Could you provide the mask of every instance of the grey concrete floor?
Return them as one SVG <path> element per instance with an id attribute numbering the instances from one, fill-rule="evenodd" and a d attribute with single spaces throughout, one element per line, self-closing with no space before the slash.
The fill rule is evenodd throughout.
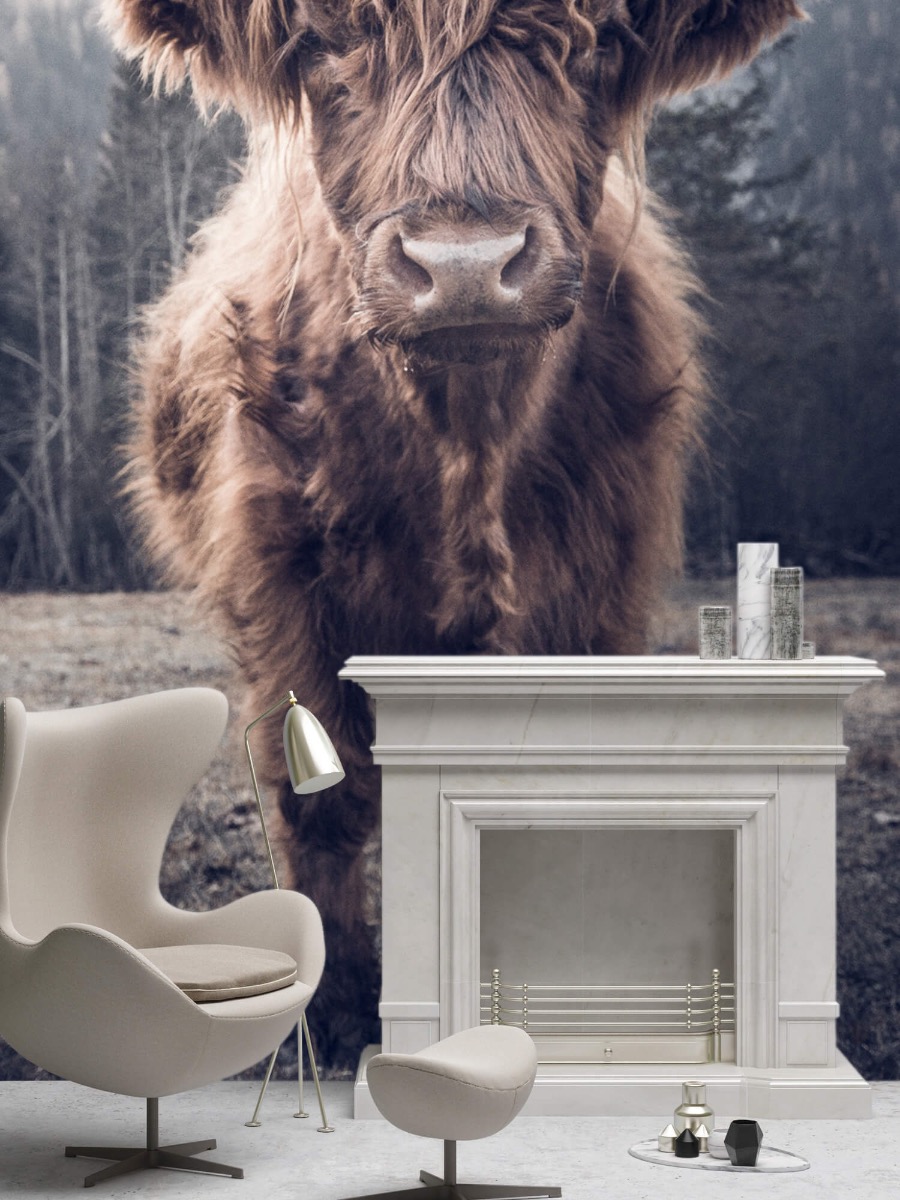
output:
<path id="1" fill-rule="evenodd" d="M 0 1197 L 21 1196 L 37 1200 L 89 1194 L 105 1200 L 158 1196 L 170 1200 L 345 1200 L 362 1194 L 415 1186 L 419 1168 L 441 1173 L 441 1144 L 410 1136 L 380 1121 L 353 1121 L 350 1083 L 325 1084 L 326 1107 L 336 1132 L 319 1134 L 314 1091 L 307 1089 L 308 1120 L 295 1120 L 296 1088 L 288 1083 L 273 1083 L 263 1107 L 261 1129 L 244 1128 L 256 1100 L 257 1084 L 226 1082 L 160 1101 L 161 1143 L 217 1138 L 218 1148 L 203 1157 L 243 1167 L 244 1180 L 171 1171 L 148 1171 L 107 1182 L 85 1194 L 82 1178 L 103 1163 L 63 1156 L 65 1144 L 143 1145 L 145 1108 L 142 1101 L 98 1092 L 65 1082 L 0 1082 Z M 874 1118 L 869 1121 L 763 1121 L 766 1142 L 809 1159 L 811 1169 L 793 1175 L 715 1173 L 652 1165 L 629 1157 L 628 1147 L 657 1133 L 665 1119 L 595 1117 L 521 1117 L 494 1138 L 459 1144 L 459 1179 L 485 1183 L 561 1185 L 565 1200 L 746 1200 L 761 1196 L 799 1200 L 900 1200 L 900 1083 L 874 1084 Z"/>

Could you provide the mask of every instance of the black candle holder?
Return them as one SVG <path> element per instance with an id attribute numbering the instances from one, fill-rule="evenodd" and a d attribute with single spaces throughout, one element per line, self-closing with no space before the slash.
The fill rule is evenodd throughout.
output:
<path id="1" fill-rule="evenodd" d="M 674 1148 L 675 1156 L 681 1158 L 695 1158 L 699 1156 L 700 1150 L 700 1142 L 691 1129 L 687 1128 L 675 1139 Z"/>
<path id="2" fill-rule="evenodd" d="M 724 1143 L 730 1160 L 733 1166 L 752 1167 L 756 1165 L 763 1137 L 763 1133 L 758 1123 L 752 1119 L 735 1119 L 731 1123 L 725 1136 Z"/>

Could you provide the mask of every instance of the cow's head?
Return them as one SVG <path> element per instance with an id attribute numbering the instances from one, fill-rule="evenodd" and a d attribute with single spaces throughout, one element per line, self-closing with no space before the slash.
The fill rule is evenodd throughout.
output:
<path id="1" fill-rule="evenodd" d="M 763 41 L 801 14 L 793 0 L 106 0 L 120 46 L 142 60 L 146 72 L 171 85 L 189 73 L 201 103 L 233 103 L 250 121 L 273 120 L 308 136 L 325 203 L 346 249 L 359 296 L 358 314 L 373 342 L 396 343 L 427 361 L 480 361 L 541 336 L 568 321 L 577 305 L 587 244 L 600 206 L 609 153 L 628 150 L 644 114 L 660 98 L 706 81 L 751 57 Z"/>

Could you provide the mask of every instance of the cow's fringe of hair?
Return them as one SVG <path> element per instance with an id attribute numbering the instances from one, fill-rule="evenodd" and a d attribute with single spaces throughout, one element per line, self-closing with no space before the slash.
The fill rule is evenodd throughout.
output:
<path id="1" fill-rule="evenodd" d="M 397 75 L 415 65 L 419 80 L 406 99 L 407 110 L 414 111 L 424 93 L 434 86 L 449 69 L 489 34 L 505 44 L 532 51 L 539 59 L 542 67 L 564 92 L 574 94 L 564 68 L 572 56 L 593 54 L 598 40 L 594 24 L 581 12 L 575 0 L 533 0 L 506 15 L 496 0 L 445 0 L 438 6 L 423 0 L 350 0 L 348 23 L 359 33 L 373 33 L 373 24 L 379 28 L 389 69 Z"/>
<path id="2" fill-rule="evenodd" d="M 572 53 L 591 53 L 596 45 L 596 27 L 579 9 L 575 0 L 535 0 L 506 14 L 496 0 L 444 0 L 438 7 L 423 0 L 400 0 L 391 4 L 381 0 L 350 0 L 351 18 L 357 26 L 369 27 L 371 14 L 376 16 L 388 38 L 394 43 L 393 52 L 398 63 L 408 61 L 413 54 L 421 63 L 424 76 L 440 74 L 490 33 L 509 44 L 524 46 L 537 39 L 553 47 L 556 63 L 564 65 Z"/>

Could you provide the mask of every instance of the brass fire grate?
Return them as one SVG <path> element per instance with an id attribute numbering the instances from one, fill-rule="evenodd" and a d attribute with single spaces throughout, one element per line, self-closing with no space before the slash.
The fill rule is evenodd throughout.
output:
<path id="1" fill-rule="evenodd" d="M 500 968 L 493 968 L 490 981 L 481 983 L 481 1022 L 520 1026 L 535 1038 L 541 1063 L 664 1062 L 723 1062 L 723 1041 L 733 1048 L 735 1024 L 735 983 L 722 981 L 718 968 L 712 971 L 710 982 L 667 984 L 556 984 L 508 983 L 501 978 Z M 568 1040 L 578 1039 L 586 1055 L 551 1057 Z"/>

